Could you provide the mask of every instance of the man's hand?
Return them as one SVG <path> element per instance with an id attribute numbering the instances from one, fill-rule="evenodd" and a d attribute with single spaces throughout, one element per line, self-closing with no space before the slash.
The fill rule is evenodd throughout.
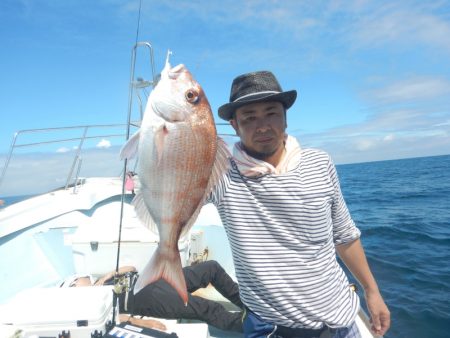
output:
<path id="1" fill-rule="evenodd" d="M 380 293 L 376 282 L 369 268 L 365 254 L 359 239 L 352 242 L 340 245 L 335 248 L 343 261 L 362 286 L 364 290 L 367 304 L 371 319 L 372 327 L 373 332 L 378 335 L 384 335 L 390 327 L 390 313 Z"/>
<path id="2" fill-rule="evenodd" d="M 98 279 L 94 284 L 95 285 L 99 286 L 104 285 L 105 282 L 111 279 L 115 276 L 116 276 L 116 271 L 114 270 L 110 272 Z M 136 268 L 133 266 L 124 266 L 120 267 L 117 273 L 117 275 L 126 274 L 124 273 L 131 272 L 136 272 Z"/>
<path id="3" fill-rule="evenodd" d="M 137 325 L 143 327 L 154 329 L 157 329 L 162 331 L 166 331 L 167 327 L 161 322 L 157 320 L 151 319 L 136 318 L 131 316 L 127 314 L 119 314 L 119 322 L 128 322 L 131 324 Z"/>
<path id="4" fill-rule="evenodd" d="M 371 323 L 372 325 L 371 330 L 376 334 L 381 336 L 386 333 L 390 326 L 390 312 L 385 304 L 381 295 L 378 290 L 374 291 L 366 291 L 365 296 L 367 305 L 371 319 Z"/>

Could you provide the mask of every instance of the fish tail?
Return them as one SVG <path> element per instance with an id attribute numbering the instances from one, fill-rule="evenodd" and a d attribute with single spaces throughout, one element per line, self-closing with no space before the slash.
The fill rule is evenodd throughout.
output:
<path id="1" fill-rule="evenodd" d="M 136 294 L 145 287 L 145 286 L 162 278 L 168 282 L 176 291 L 180 296 L 184 304 L 186 305 L 188 301 L 187 289 L 180 258 L 179 252 L 175 250 L 169 252 L 163 252 L 159 246 L 145 267 L 142 273 L 140 273 L 139 277 L 134 287 L 134 294 Z"/>

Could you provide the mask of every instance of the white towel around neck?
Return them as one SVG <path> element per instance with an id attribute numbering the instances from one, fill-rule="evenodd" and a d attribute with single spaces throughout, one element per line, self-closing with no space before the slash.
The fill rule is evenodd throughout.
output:
<path id="1" fill-rule="evenodd" d="M 233 152 L 233 158 L 239 170 L 244 176 L 251 177 L 259 176 L 267 174 L 283 174 L 295 168 L 299 163 L 301 156 L 301 147 L 295 137 L 286 134 L 285 145 L 286 152 L 280 162 L 275 168 L 271 163 L 256 159 L 248 155 L 243 148 L 241 142 L 234 143 Z"/>

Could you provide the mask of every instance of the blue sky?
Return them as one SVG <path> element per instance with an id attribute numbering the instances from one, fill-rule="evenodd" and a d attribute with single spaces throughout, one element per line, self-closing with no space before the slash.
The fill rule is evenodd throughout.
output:
<path id="1" fill-rule="evenodd" d="M 450 154 L 450 1 L 366 1 L 362 0 L 310 1 L 214 1 L 142 1 L 139 41 L 149 41 L 153 46 L 157 72 L 162 69 L 167 49 L 173 50 L 172 64 L 184 63 L 204 88 L 218 122 L 217 108 L 228 100 L 230 85 L 233 78 L 241 73 L 265 69 L 275 73 L 284 89 L 298 89 L 298 99 L 288 113 L 288 132 L 297 137 L 303 147 L 316 147 L 328 151 L 337 164 L 444 154 Z M 2 122 L 0 126 L 0 153 L 7 153 L 14 132 L 21 129 L 126 122 L 131 53 L 136 37 L 139 0 L 58 1 L 54 0 L 2 0 L 0 4 L 0 109 Z M 123 143 L 121 139 L 100 140 L 105 148 Z M 139 63 L 137 76 L 150 77 L 144 63 Z M 145 60 L 145 53 L 138 52 L 138 60 Z"/>

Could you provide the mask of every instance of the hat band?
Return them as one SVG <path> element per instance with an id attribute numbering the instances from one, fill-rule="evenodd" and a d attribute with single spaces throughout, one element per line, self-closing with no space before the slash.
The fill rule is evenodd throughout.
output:
<path id="1" fill-rule="evenodd" d="M 239 101 L 248 97 L 254 96 L 262 94 L 278 94 L 281 92 L 277 91 L 261 91 L 263 92 L 252 93 L 242 96 L 234 100 L 233 103 Z"/>

